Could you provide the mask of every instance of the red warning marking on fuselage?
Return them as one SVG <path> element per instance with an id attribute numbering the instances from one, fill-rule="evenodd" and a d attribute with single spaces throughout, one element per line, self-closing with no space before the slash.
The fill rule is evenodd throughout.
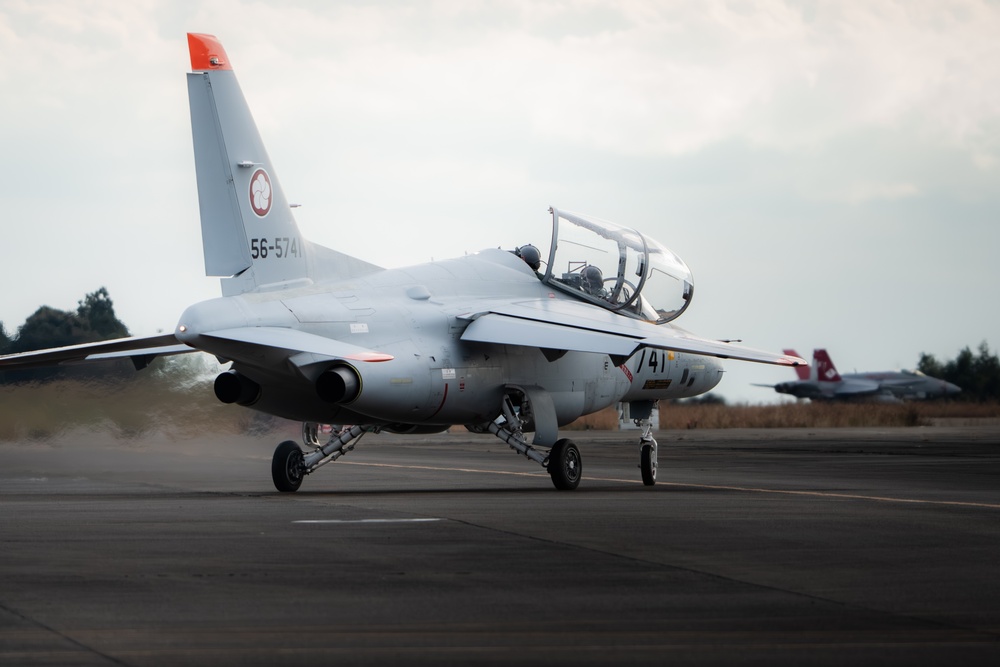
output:
<path id="1" fill-rule="evenodd" d="M 359 352 L 344 357 L 351 360 L 375 363 L 380 362 L 390 361 L 394 359 L 393 355 L 375 352 Z"/>
<path id="2" fill-rule="evenodd" d="M 436 416 L 443 408 L 447 398 L 448 392 L 448 385 L 449 384 L 445 383 L 444 390 L 441 402 L 439 406 L 435 412 L 430 416 L 432 417 Z"/>

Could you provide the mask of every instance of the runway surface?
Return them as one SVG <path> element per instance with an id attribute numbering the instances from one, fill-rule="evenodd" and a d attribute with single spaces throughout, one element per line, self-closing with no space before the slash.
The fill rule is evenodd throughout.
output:
<path id="1" fill-rule="evenodd" d="M 659 484 L 649 489 L 640 483 L 635 432 L 574 434 L 584 458 L 584 479 L 577 492 L 555 492 L 546 473 L 489 435 L 367 436 L 350 455 L 308 477 L 298 494 L 277 494 L 270 485 L 270 457 L 277 438 L 210 437 L 172 442 L 160 437 L 123 442 L 95 434 L 51 442 L 0 443 L 0 665 L 555 664 L 1000 664 L 1000 426 L 871 430 L 661 431 Z"/>

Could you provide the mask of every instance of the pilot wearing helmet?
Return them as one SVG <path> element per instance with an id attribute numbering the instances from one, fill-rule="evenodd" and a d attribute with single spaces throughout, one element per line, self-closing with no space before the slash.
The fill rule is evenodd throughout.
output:
<path id="1" fill-rule="evenodd" d="M 540 258 L 540 251 L 534 246 L 530 244 L 526 244 L 515 249 L 514 254 L 522 259 L 531 269 L 537 273 L 539 271 L 541 259 Z"/>
<path id="2" fill-rule="evenodd" d="M 581 272 L 583 290 L 594 296 L 605 298 L 606 294 L 603 286 L 604 282 L 603 274 L 600 268 L 594 265 L 587 265 Z"/>

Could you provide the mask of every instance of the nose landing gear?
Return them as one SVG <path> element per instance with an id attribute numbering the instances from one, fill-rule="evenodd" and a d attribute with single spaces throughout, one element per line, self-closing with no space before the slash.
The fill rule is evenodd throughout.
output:
<path id="1" fill-rule="evenodd" d="M 639 443 L 640 451 L 640 461 L 639 466 L 643 483 L 646 487 L 655 485 L 657 474 L 657 443 L 652 434 L 652 412 L 655 405 L 653 401 L 632 402 L 629 406 L 629 413 L 634 417 L 633 423 L 643 431 Z"/>
<path id="2" fill-rule="evenodd" d="M 646 424 L 644 433 L 640 440 L 640 466 L 643 484 L 646 486 L 651 486 L 655 485 L 657 473 L 657 443 L 651 434 L 651 424 Z"/>

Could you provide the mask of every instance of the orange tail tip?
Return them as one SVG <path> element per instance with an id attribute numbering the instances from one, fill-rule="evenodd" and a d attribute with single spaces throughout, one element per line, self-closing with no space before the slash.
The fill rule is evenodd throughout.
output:
<path id="1" fill-rule="evenodd" d="M 206 34 L 187 33 L 192 71 L 231 70 L 232 68 L 227 55 L 221 44 L 215 36 Z"/>

